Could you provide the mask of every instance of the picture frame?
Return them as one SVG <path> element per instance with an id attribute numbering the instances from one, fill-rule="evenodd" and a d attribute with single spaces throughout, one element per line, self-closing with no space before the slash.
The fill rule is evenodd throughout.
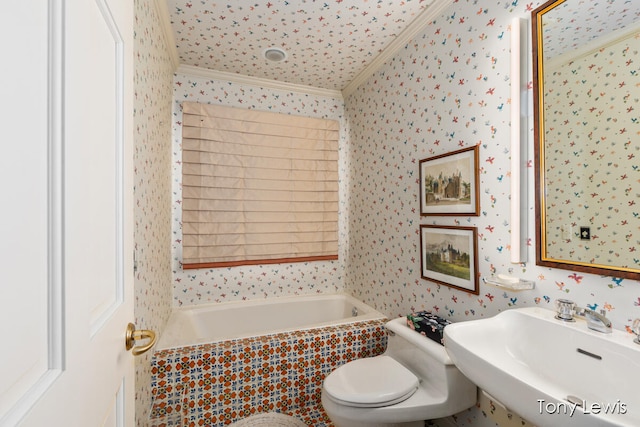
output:
<path id="1" fill-rule="evenodd" d="M 420 191 L 420 215 L 425 216 L 436 216 L 459 215 L 480 216 L 479 189 L 479 145 L 424 159 L 419 161 Z"/>
<path id="2" fill-rule="evenodd" d="M 479 280 L 477 250 L 477 227 L 425 225 L 420 225 L 421 278 L 427 280 L 476 295 L 479 295 Z"/>

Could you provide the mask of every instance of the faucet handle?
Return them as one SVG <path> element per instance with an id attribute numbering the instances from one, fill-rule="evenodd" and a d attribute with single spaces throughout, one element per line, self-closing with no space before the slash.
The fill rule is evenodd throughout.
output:
<path id="1" fill-rule="evenodd" d="M 557 299 L 555 302 L 557 315 L 555 317 L 560 320 L 566 321 L 570 322 L 575 321 L 573 317 L 575 313 L 576 308 L 576 304 L 572 301 L 567 299 Z"/>
<path id="2" fill-rule="evenodd" d="M 632 324 L 632 331 L 636 336 L 634 343 L 639 344 L 640 344 L 640 318 L 638 318 L 634 320 Z"/>

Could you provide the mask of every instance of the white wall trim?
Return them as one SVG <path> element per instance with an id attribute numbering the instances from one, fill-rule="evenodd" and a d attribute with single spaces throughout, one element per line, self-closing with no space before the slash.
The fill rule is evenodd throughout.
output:
<path id="1" fill-rule="evenodd" d="M 345 98 L 354 92 L 357 88 L 374 74 L 387 61 L 395 55 L 409 42 L 425 29 L 432 20 L 440 15 L 454 0 L 434 0 L 433 3 L 424 10 L 366 67 L 341 91 Z"/>
<path id="2" fill-rule="evenodd" d="M 306 94 L 342 99 L 342 92 L 337 90 L 326 89 L 309 86 L 283 82 L 274 80 L 248 76 L 239 74 L 212 70 L 188 65 L 180 64 L 177 69 L 176 73 L 184 74 L 196 77 L 201 77 L 260 87 Z"/>
<path id="3" fill-rule="evenodd" d="M 170 57 L 171 62 L 173 66 L 173 71 L 175 72 L 179 65 L 179 60 L 175 41 L 171 24 L 171 19 L 167 7 L 166 0 L 153 0 L 156 7 L 156 11 L 158 15 L 167 48 L 167 51 Z"/>

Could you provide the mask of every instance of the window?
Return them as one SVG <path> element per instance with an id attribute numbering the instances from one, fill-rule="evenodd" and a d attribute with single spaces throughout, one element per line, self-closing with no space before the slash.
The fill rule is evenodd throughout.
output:
<path id="1" fill-rule="evenodd" d="M 339 122 L 332 120 L 286 115 L 275 113 L 185 102 L 183 106 L 183 188 L 183 269 L 337 259 L 338 245 L 338 152 Z"/>

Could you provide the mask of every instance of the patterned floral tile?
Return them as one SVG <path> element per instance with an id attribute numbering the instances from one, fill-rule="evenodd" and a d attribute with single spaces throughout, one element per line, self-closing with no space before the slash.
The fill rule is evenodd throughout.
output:
<path id="1" fill-rule="evenodd" d="M 319 427 L 334 427 L 330 420 L 323 409 L 321 404 L 314 404 L 312 405 L 299 407 L 297 408 L 292 408 L 290 415 L 294 415 L 298 418 L 305 422 L 308 426 Z"/>
<path id="2" fill-rule="evenodd" d="M 153 403 L 150 422 L 153 426 L 174 422 L 180 415 L 184 427 L 204 425 L 209 426 L 221 426 L 254 414 L 274 411 L 297 415 L 306 422 L 321 425 L 329 425 L 320 403 L 321 388 L 325 377 L 336 367 L 356 358 L 369 357 L 382 353 L 386 347 L 385 319 L 380 320 L 234 340 L 155 352 L 152 362 L 152 375 Z"/>

